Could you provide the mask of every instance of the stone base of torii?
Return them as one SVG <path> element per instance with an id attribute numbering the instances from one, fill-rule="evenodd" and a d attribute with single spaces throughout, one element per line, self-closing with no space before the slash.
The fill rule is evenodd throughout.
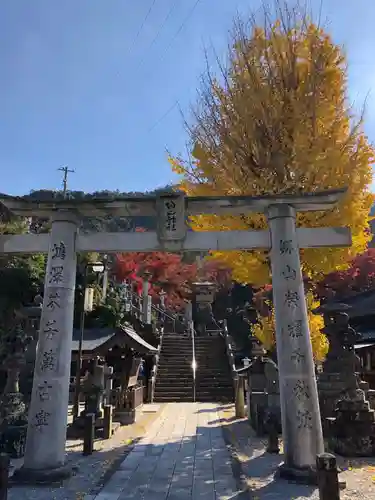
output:
<path id="1" fill-rule="evenodd" d="M 65 450 L 76 266 L 77 251 L 118 252 L 141 251 L 184 251 L 270 249 L 276 322 L 276 331 L 284 452 L 284 463 L 280 470 L 282 477 L 310 480 L 314 473 L 316 455 L 324 451 L 321 421 L 298 248 L 341 246 L 351 246 L 351 232 L 346 228 L 296 228 L 296 211 L 330 210 L 344 194 L 345 190 L 293 196 L 237 197 L 185 197 L 179 193 L 169 193 L 154 197 L 78 201 L 66 200 L 49 202 L 2 196 L 0 200 L 12 213 L 27 217 L 52 217 L 52 229 L 50 235 L 0 235 L 0 253 L 48 253 L 48 259 L 39 340 L 35 365 L 24 466 L 18 473 L 18 479 L 31 482 L 52 481 L 66 477 L 70 472 L 65 466 Z M 266 213 L 269 223 L 269 231 L 187 232 L 187 216 L 196 214 L 236 215 L 250 212 Z M 123 216 L 145 215 L 156 216 L 158 223 L 158 232 L 136 233 L 101 233 L 86 235 L 78 234 L 79 218 L 83 216 L 99 217 L 104 215 Z"/>

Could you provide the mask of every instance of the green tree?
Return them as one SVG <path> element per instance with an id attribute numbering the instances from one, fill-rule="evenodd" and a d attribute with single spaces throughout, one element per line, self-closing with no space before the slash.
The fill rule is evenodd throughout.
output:
<path id="1" fill-rule="evenodd" d="M 28 303 L 32 302 L 36 294 L 42 293 L 46 261 L 45 256 L 39 254 L 23 256 L 0 254 L 0 329 L 12 328 L 14 325 L 14 318 L 15 312 Z M 4 222 L 0 222 L 0 234 L 21 234 L 27 231 L 28 225 L 27 221 L 17 219 Z"/>

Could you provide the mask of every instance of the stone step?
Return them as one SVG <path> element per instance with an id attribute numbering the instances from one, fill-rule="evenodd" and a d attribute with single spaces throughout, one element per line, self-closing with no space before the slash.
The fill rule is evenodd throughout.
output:
<path id="1" fill-rule="evenodd" d="M 190 364 L 186 364 L 184 365 L 177 363 L 178 364 L 170 363 L 165 363 L 167 364 L 158 365 L 158 370 L 165 371 L 175 371 L 180 372 L 178 371 L 185 372 L 192 372 L 192 368 Z"/>
<path id="2" fill-rule="evenodd" d="M 192 344 L 191 340 L 185 337 L 186 338 L 167 339 L 163 338 L 162 342 L 162 346 L 175 346 L 173 347 L 180 346 L 187 347 L 191 349 L 192 348 Z"/>
<path id="3" fill-rule="evenodd" d="M 166 395 L 164 396 L 156 396 L 155 394 L 154 398 L 154 402 L 159 403 L 178 402 L 193 402 L 193 396 L 187 396 L 176 398 L 172 398 Z"/>
<path id="4" fill-rule="evenodd" d="M 161 351 L 159 358 L 159 359 L 163 358 L 168 359 L 177 359 L 181 360 L 186 359 L 190 359 L 190 361 L 193 357 L 192 353 L 190 352 L 182 352 L 178 353 L 174 352 L 169 352 Z"/>
<path id="5" fill-rule="evenodd" d="M 196 393 L 203 394 L 216 394 L 214 395 L 221 394 L 233 396 L 234 396 L 234 392 L 233 389 L 227 388 L 211 387 L 213 388 L 204 388 L 196 387 Z"/>
<path id="6" fill-rule="evenodd" d="M 193 398 L 193 389 L 191 389 L 191 390 L 183 392 L 158 391 L 155 391 L 154 395 L 154 399 L 158 399 L 159 400 L 162 398 L 169 399 L 167 400 L 173 401 L 185 399 L 187 398 L 188 399 Z M 201 397 L 205 397 L 207 396 L 203 396 Z"/>
<path id="7" fill-rule="evenodd" d="M 230 379 L 231 381 L 232 379 L 230 372 L 227 373 L 218 371 L 204 370 L 200 370 L 198 365 L 196 372 L 196 378 L 203 379 L 207 379 L 209 378 L 213 379 L 217 378 L 226 380 Z"/>
<path id="8" fill-rule="evenodd" d="M 184 371 L 188 371 L 192 370 L 191 364 L 189 363 L 190 364 L 185 363 L 185 364 L 180 363 L 176 363 L 170 362 L 172 363 L 166 362 L 168 363 L 159 364 L 158 366 L 158 370 L 161 369 L 168 370 L 172 368 L 175 372 L 175 370 L 180 371 L 178 370 Z"/>
<path id="9" fill-rule="evenodd" d="M 205 382 L 199 381 L 201 382 L 196 381 L 196 387 L 198 387 L 202 389 L 202 390 L 207 389 L 213 388 L 216 389 L 225 389 L 234 390 L 233 387 L 234 386 L 230 383 L 224 382 Z"/>
<path id="10" fill-rule="evenodd" d="M 220 393 L 228 395 L 233 395 L 234 393 L 233 389 L 226 387 L 218 387 L 204 388 L 197 386 L 196 387 L 196 392 L 202 394 L 218 394 Z"/>
<path id="11" fill-rule="evenodd" d="M 193 385 L 191 381 L 189 384 L 185 384 L 180 386 L 175 386 L 159 384 L 156 384 L 155 388 L 155 392 L 160 393 L 169 393 L 173 394 L 182 393 L 191 393 L 189 392 L 193 390 Z"/>
<path id="12" fill-rule="evenodd" d="M 227 356 L 220 352 L 216 352 L 215 350 L 210 350 L 208 351 L 195 351 L 196 358 L 197 357 L 207 357 L 213 359 L 227 360 Z"/>
<path id="13" fill-rule="evenodd" d="M 163 336 L 162 343 L 162 345 L 168 345 L 166 344 L 175 345 L 187 345 L 191 347 L 192 347 L 192 343 L 191 339 L 185 336 L 181 336 L 167 337 Z"/>
<path id="14" fill-rule="evenodd" d="M 173 358 L 167 359 L 169 358 L 161 358 L 159 361 L 159 365 L 157 366 L 163 365 L 168 366 L 166 365 L 181 366 L 191 366 L 192 362 L 191 358 L 190 360 L 183 359 L 181 360 Z"/>
<path id="15" fill-rule="evenodd" d="M 166 356 L 170 357 L 177 356 L 183 357 L 183 356 L 187 357 L 192 358 L 193 355 L 191 350 L 186 350 L 186 351 L 182 349 L 177 351 L 176 349 L 172 350 L 162 349 L 160 353 L 160 356 Z"/>
<path id="16" fill-rule="evenodd" d="M 182 387 L 185 385 L 189 385 L 193 383 L 193 379 L 192 377 L 188 378 L 172 379 L 163 378 L 159 378 L 159 380 L 157 376 L 156 383 L 156 387 L 166 386 L 171 387 Z"/>
<path id="17" fill-rule="evenodd" d="M 182 346 L 181 347 L 175 346 L 165 346 L 163 345 L 161 349 L 161 352 L 165 352 L 177 354 L 180 353 L 192 353 L 192 349 L 190 345 L 190 347 Z"/>

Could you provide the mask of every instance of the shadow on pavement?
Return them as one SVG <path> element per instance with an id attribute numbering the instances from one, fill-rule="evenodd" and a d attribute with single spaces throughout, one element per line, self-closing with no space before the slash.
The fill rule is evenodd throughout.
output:
<path id="1" fill-rule="evenodd" d="M 316 492 L 316 487 L 293 483 L 275 476 L 279 466 L 283 462 L 283 458 L 282 454 L 270 454 L 265 451 L 267 443 L 267 438 L 258 437 L 246 419 L 237 419 L 233 416 L 228 418 L 220 418 L 218 421 L 222 427 L 223 434 L 227 443 L 232 449 L 233 458 L 242 480 L 242 488 L 245 484 L 249 491 L 250 498 L 277 500 L 289 500 L 293 498 L 305 497 L 308 498 Z M 213 420 L 211 424 L 216 423 Z"/>
<path id="2" fill-rule="evenodd" d="M 211 413 L 217 411 L 215 412 L 226 410 L 233 408 L 233 404 L 231 403 L 229 404 L 225 404 L 215 407 L 211 408 L 207 408 L 199 409 L 196 413 L 200 414 L 203 413 Z"/>

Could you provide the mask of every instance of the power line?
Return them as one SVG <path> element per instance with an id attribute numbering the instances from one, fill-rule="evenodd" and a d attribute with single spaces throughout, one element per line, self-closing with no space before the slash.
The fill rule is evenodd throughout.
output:
<path id="1" fill-rule="evenodd" d="M 170 49 L 173 45 L 174 42 L 190 19 L 201 1 L 202 0 L 196 0 L 192 7 L 191 8 L 188 12 L 180 26 L 175 33 L 166 48 L 160 59 L 160 63 L 164 60 L 165 56 Z"/>
<path id="2" fill-rule="evenodd" d="M 149 128 L 147 132 L 149 133 L 155 129 L 169 114 L 173 111 L 176 106 L 179 106 L 179 104 L 177 100 L 167 109 L 167 110 L 153 125 Z"/>
<path id="3" fill-rule="evenodd" d="M 172 0 L 172 3 L 168 12 L 157 32 L 147 49 L 148 52 L 153 46 L 156 42 L 160 36 L 163 30 L 171 16 L 175 9 L 177 5 L 177 0 Z"/>
<path id="4" fill-rule="evenodd" d="M 128 52 L 131 52 L 133 49 L 145 25 L 148 19 L 157 0 L 153 0 L 141 24 L 130 47 Z"/>

